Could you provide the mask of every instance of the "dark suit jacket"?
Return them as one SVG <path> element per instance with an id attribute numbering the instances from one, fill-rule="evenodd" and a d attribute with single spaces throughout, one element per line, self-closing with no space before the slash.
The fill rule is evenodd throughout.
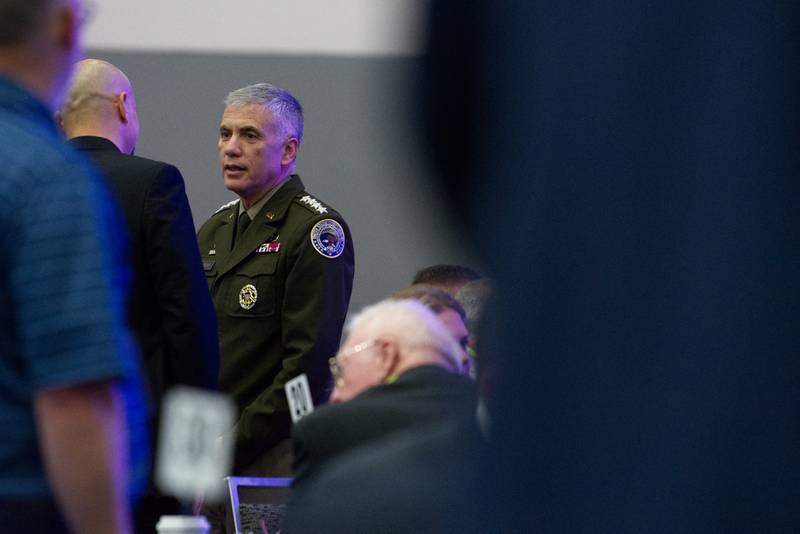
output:
<path id="1" fill-rule="evenodd" d="M 190 208 L 185 194 L 183 178 L 177 168 L 168 164 L 121 153 L 112 142 L 104 138 L 85 136 L 69 140 L 75 147 L 93 160 L 106 176 L 112 193 L 123 212 L 128 225 L 134 274 L 133 288 L 129 304 L 129 322 L 139 342 L 156 411 L 165 389 L 177 383 L 214 389 L 217 385 L 219 358 L 216 318 L 203 273 Z"/>
<path id="2" fill-rule="evenodd" d="M 485 493 L 487 489 L 477 467 L 483 461 L 491 461 L 490 450 L 479 431 L 474 414 L 466 418 L 444 422 L 436 427 L 415 426 L 393 434 L 370 445 L 354 449 L 331 460 L 302 494 L 294 493 L 280 531 L 290 534 L 324 533 L 436 533 L 499 532 L 491 522 Z"/>
<path id="3" fill-rule="evenodd" d="M 453 420 L 474 416 L 477 403 L 475 383 L 464 377 L 432 364 L 414 368 L 402 374 L 394 383 L 370 388 L 348 402 L 325 406 L 299 421 L 293 429 L 293 437 L 295 456 L 295 490 L 300 491 L 317 472 L 334 458 L 357 447 L 375 442 L 391 434 L 414 427 L 437 426 Z"/>

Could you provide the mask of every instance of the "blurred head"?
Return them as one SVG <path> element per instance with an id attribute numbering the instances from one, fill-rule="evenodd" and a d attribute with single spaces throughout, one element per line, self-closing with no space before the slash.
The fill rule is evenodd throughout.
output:
<path id="1" fill-rule="evenodd" d="M 83 27 L 88 15 L 83 0 L 0 0 L 0 71 L 13 79 L 35 94 L 54 110 L 60 105 L 65 87 L 71 74 L 73 65 L 83 54 Z"/>
<path id="2" fill-rule="evenodd" d="M 469 352 L 472 358 L 475 358 L 477 345 L 477 336 L 480 325 L 482 313 L 491 295 L 492 288 L 490 280 L 486 278 L 482 278 L 470 282 L 464 285 L 458 292 L 455 297 L 462 305 L 466 314 L 466 322 L 469 333 Z"/>
<path id="3" fill-rule="evenodd" d="M 60 112 L 61 125 L 67 137 L 71 138 L 84 135 L 93 135 L 109 139 L 124 153 L 133 153 L 139 134 L 139 122 L 137 106 L 131 83 L 125 74 L 112 64 L 102 60 L 86 59 L 76 65 L 67 98 Z"/>
<path id="4" fill-rule="evenodd" d="M 339 353 L 330 361 L 336 383 L 330 400 L 335 403 L 349 400 L 368 388 L 392 381 L 407 370 L 423 365 L 438 365 L 459 373 L 461 366 L 460 349 L 442 323 L 428 308 L 413 300 L 386 300 L 362 310 L 348 324 L 346 338 Z"/>
<path id="5" fill-rule="evenodd" d="M 449 332 L 460 347 L 460 358 L 462 362 L 462 369 L 467 375 L 469 372 L 470 362 L 467 349 L 469 341 L 469 333 L 466 323 L 465 311 L 459 302 L 452 296 L 443 290 L 431 286 L 421 285 L 415 285 L 394 293 L 389 297 L 394 300 L 405 299 L 412 299 L 418 301 L 433 311 Z"/>
<path id="6" fill-rule="evenodd" d="M 288 91 L 266 83 L 260 83 L 242 88 L 230 93 L 225 100 L 226 107 L 220 124 L 218 146 L 221 169 L 225 187 L 239 195 L 247 208 L 256 202 L 268 192 L 284 183 L 294 170 L 303 130 L 303 117 L 301 105 Z"/>
<path id="7" fill-rule="evenodd" d="M 435 287 L 447 292 L 451 295 L 455 295 L 458 290 L 466 283 L 473 280 L 481 278 L 475 271 L 465 266 L 440 264 L 427 267 L 420 270 L 415 274 L 411 285 L 425 285 Z"/>

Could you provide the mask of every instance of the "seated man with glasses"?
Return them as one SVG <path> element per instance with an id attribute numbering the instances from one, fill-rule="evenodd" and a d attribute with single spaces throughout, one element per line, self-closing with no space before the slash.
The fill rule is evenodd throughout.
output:
<path id="1" fill-rule="evenodd" d="M 446 422 L 474 415 L 476 408 L 477 396 L 474 383 L 461 374 L 461 348 L 434 313 L 418 301 L 411 300 L 387 300 L 366 308 L 354 317 L 348 325 L 348 335 L 338 355 L 330 361 L 335 383 L 330 405 L 325 406 L 298 422 L 293 431 L 296 477 L 292 500 L 302 499 L 303 492 L 318 471 L 334 457 L 358 447 L 371 444 L 402 430 L 429 425 L 434 428 Z"/>

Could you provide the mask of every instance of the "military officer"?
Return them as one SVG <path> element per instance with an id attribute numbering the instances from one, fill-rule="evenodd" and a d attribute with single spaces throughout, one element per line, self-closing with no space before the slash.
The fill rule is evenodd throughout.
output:
<path id="1" fill-rule="evenodd" d="M 225 186 L 240 198 L 220 208 L 199 230 L 198 238 L 206 276 L 218 316 L 220 344 L 220 389 L 232 395 L 238 406 L 239 418 L 235 428 L 235 473 L 249 476 L 291 474 L 290 419 L 283 384 L 303 372 L 307 375 L 315 402 L 322 402 L 329 391 L 330 376 L 326 360 L 336 353 L 351 293 L 354 270 L 353 244 L 345 220 L 332 208 L 307 192 L 299 176 L 293 173 L 302 136 L 303 118 L 299 102 L 284 89 L 262 82 L 229 93 L 219 129 L 219 157 Z"/>

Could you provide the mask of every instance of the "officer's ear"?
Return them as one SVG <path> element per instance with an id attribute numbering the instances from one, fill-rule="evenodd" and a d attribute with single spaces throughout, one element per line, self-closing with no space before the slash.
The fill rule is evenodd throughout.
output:
<path id="1" fill-rule="evenodd" d="M 284 145 L 283 158 L 282 156 L 281 164 L 285 166 L 291 165 L 295 162 L 299 148 L 299 144 L 298 140 L 294 137 L 290 137 Z"/>
<path id="2" fill-rule="evenodd" d="M 400 348 L 394 339 L 388 338 L 378 338 L 375 343 L 376 346 L 375 351 L 376 364 L 381 376 L 383 382 L 392 381 L 396 378 L 396 374 L 400 361 Z"/>

